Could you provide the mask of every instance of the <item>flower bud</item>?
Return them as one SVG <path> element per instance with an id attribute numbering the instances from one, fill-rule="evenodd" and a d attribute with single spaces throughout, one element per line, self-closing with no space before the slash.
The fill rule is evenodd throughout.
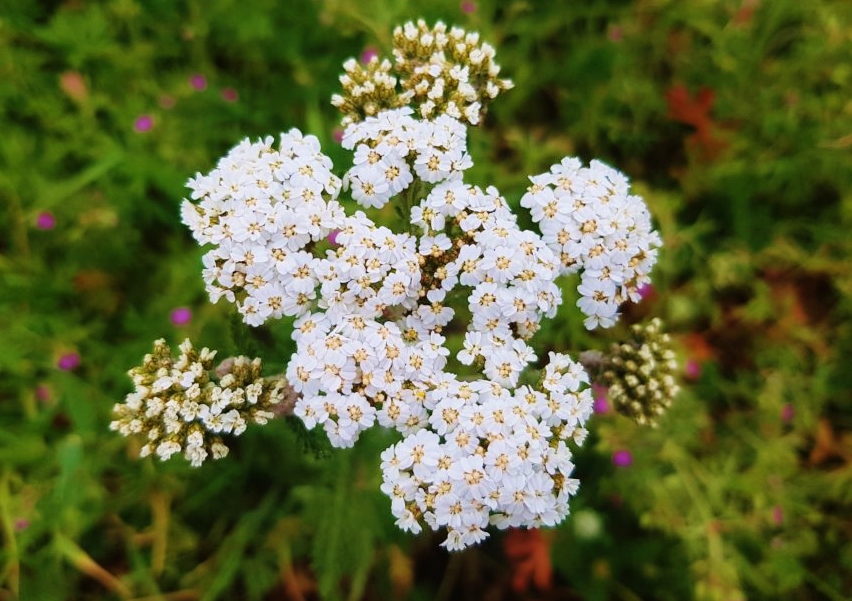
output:
<path id="1" fill-rule="evenodd" d="M 613 345 L 610 354 L 604 357 L 599 384 L 609 387 L 609 398 L 617 412 L 632 418 L 641 425 L 655 426 L 658 418 L 670 404 L 679 389 L 673 376 L 677 369 L 669 336 L 661 332 L 661 320 L 655 319 L 645 325 L 635 324 L 632 328 L 633 340 Z"/>

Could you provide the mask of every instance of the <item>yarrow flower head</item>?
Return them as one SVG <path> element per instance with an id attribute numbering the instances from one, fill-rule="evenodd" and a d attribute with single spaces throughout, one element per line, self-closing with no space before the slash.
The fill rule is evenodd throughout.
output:
<path id="1" fill-rule="evenodd" d="M 487 103 L 512 85 L 499 77 L 493 49 L 474 33 L 417 21 L 394 31 L 393 62 L 373 55 L 364 63 L 351 59 L 344 64 L 343 92 L 331 101 L 344 112 L 341 146 L 353 152 L 352 166 L 339 179 L 316 138 L 293 129 L 275 147 L 273 137 L 239 143 L 207 174 L 189 180 L 190 196 L 182 205 L 182 217 L 199 244 L 213 247 L 203 256 L 203 277 L 212 302 L 225 297 L 251 326 L 291 316 L 295 346 L 283 379 L 261 379 L 259 362 L 235 359 L 246 376 L 212 374 L 212 354 L 185 343 L 176 361 L 163 341 L 131 375 L 138 389 L 116 408 L 115 430 L 149 435 L 143 453 L 166 457 L 182 451 L 194 465 L 225 452 L 222 433 L 235 434 L 286 396 L 307 429 L 322 428 L 333 447 L 352 447 L 365 430 L 376 425 L 396 430 L 401 438 L 382 453 L 383 488 L 399 527 L 416 533 L 426 527 L 446 531 L 445 546 L 453 551 L 484 540 L 489 524 L 499 528 L 555 525 L 568 514 L 570 497 L 576 493 L 571 448 L 584 442 L 594 401 L 586 369 L 566 354 L 553 352 L 540 359 L 531 342 L 543 319 L 554 317 L 562 300 L 558 277 L 581 270 L 580 304 L 588 328 L 613 325 L 621 302 L 637 299 L 661 245 L 642 199 L 629 194 L 626 176 L 596 161 L 587 167 L 571 157 L 537 177 L 522 201 L 541 231 L 523 230 L 510 204 L 494 186 L 478 187 L 463 180 L 473 163 L 467 148 L 467 126 L 480 123 Z M 401 224 L 378 222 L 392 202 Z M 343 207 L 351 199 L 363 209 L 347 213 Z"/>
<path id="2" fill-rule="evenodd" d="M 212 302 L 223 298 L 235 304 L 247 324 L 258 325 L 270 318 L 302 315 L 314 298 L 316 245 L 343 224 L 344 212 L 336 200 L 342 181 L 331 173 L 332 161 L 321 152 L 318 139 L 294 129 L 280 137 L 279 147 L 274 149 L 272 136 L 253 142 L 246 139 L 227 154 L 208 175 L 197 174 L 189 183 L 195 203 L 185 200 L 182 206 L 182 216 L 198 243 L 216 245 L 203 258 L 205 283 Z"/>
<path id="3" fill-rule="evenodd" d="M 198 351 L 187 338 L 180 346 L 181 354 L 175 359 L 164 340 L 155 341 L 153 352 L 145 356 L 143 363 L 129 372 L 136 389 L 126 397 L 125 402 L 115 405 L 114 410 L 117 419 L 111 422 L 110 429 L 126 436 L 139 435 L 148 439 L 140 451 L 140 456 L 156 455 L 163 461 L 180 452 L 194 466 L 200 466 L 207 457 L 218 459 L 227 456 L 229 449 L 225 443 L 225 436 L 239 436 L 250 423 L 264 424 L 275 416 L 273 409 L 288 400 L 289 388 L 282 378 L 265 379 L 261 375 L 262 365 L 260 359 L 233 358 L 218 369 L 220 376 L 213 372 L 216 352 L 205 348 Z"/>
<path id="4" fill-rule="evenodd" d="M 553 526 L 568 514 L 569 498 L 577 492 L 579 482 L 571 477 L 574 465 L 568 444 L 581 444 L 587 434 L 584 425 L 592 411 L 592 398 L 584 370 L 565 355 L 552 354 L 545 377 L 538 387 L 521 386 L 511 390 L 487 380 L 459 381 L 451 376 L 440 379 L 440 385 L 425 392 L 422 402 L 428 413 L 428 426 L 416 430 L 382 453 L 383 490 L 391 499 L 393 513 L 400 528 L 417 533 L 426 525 L 434 530 L 445 528 L 448 536 L 442 545 L 453 551 L 482 541 L 489 535 L 485 529 L 491 523 L 499 528 Z"/>
<path id="5" fill-rule="evenodd" d="M 410 107 L 380 112 L 377 116 L 349 125 L 343 133 L 342 144 L 344 148 L 355 151 L 354 164 L 344 177 L 344 188 L 350 191 L 354 200 L 363 206 L 381 208 L 392 198 L 407 189 L 416 178 L 421 182 L 433 184 L 452 179 L 460 179 L 463 171 L 473 164 L 466 147 L 467 135 L 466 129 L 457 119 L 444 115 L 433 121 L 414 119 Z"/>
<path id="6" fill-rule="evenodd" d="M 565 158 L 560 164 L 551 166 L 551 172 L 529 177 L 532 184 L 521 200 L 521 205 L 530 210 L 533 220 L 540 225 L 543 240 L 559 259 L 562 274 L 582 272 L 578 291 L 581 297 L 576 304 L 586 317 L 586 328 L 610 327 L 617 322 L 619 305 L 628 300 L 639 302 L 642 286 L 650 282 L 649 274 L 656 261 L 657 250 L 662 244 L 660 237 L 652 228 L 649 211 L 641 198 L 630 194 L 628 180 L 623 174 L 599 161 L 594 161 L 586 168 L 577 158 Z"/>

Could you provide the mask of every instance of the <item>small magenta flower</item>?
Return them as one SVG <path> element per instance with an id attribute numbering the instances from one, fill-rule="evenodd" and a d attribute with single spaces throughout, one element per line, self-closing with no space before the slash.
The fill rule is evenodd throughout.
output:
<path id="1" fill-rule="evenodd" d="M 152 116 L 144 114 L 137 117 L 134 123 L 134 128 L 137 132 L 142 133 L 147 132 L 153 128 L 154 122 Z"/>
<path id="2" fill-rule="evenodd" d="M 56 224 L 55 218 L 51 212 L 47 211 L 43 211 L 36 217 L 36 228 L 43 230 L 50 230 L 54 228 Z"/>
<path id="3" fill-rule="evenodd" d="M 75 352 L 66 353 L 61 356 L 57 362 L 57 367 L 64 371 L 69 371 L 74 369 L 79 366 L 81 360 L 79 354 Z"/>
<path id="4" fill-rule="evenodd" d="M 337 243 L 336 239 L 340 232 L 340 230 L 335 229 L 329 234 L 327 238 L 330 243 L 331 244 L 336 246 L 338 244 Z"/>
<path id="5" fill-rule="evenodd" d="M 14 521 L 13 527 L 16 532 L 21 532 L 29 527 L 30 523 L 28 519 L 18 517 Z"/>
<path id="6" fill-rule="evenodd" d="M 332 136 L 334 140 L 338 144 L 342 142 L 343 136 L 344 131 L 340 128 L 335 128 L 333 132 L 332 131 Z"/>
<path id="7" fill-rule="evenodd" d="M 702 370 L 700 362 L 693 359 L 690 359 L 686 361 L 684 368 L 685 377 L 691 380 L 695 380 L 699 379 Z"/>
<path id="8" fill-rule="evenodd" d="M 792 403 L 785 403 L 782 407 L 780 416 L 782 421 L 786 423 L 791 423 L 795 416 L 795 409 Z"/>
<path id="9" fill-rule="evenodd" d="M 466 0 L 460 3 L 460 7 L 461 11 L 467 14 L 476 13 L 477 7 L 476 3 L 470 0 Z"/>
<path id="10" fill-rule="evenodd" d="M 784 521 L 784 512 L 782 507 L 777 505 L 773 507 L 772 516 L 773 523 L 777 526 L 781 526 Z"/>
<path id="11" fill-rule="evenodd" d="M 227 102 L 237 102 L 239 98 L 239 95 L 236 89 L 229 87 L 222 89 L 220 94 L 223 100 Z"/>
<path id="12" fill-rule="evenodd" d="M 187 324 L 191 321 L 192 315 L 191 310 L 187 307 L 178 307 L 171 311 L 170 317 L 172 324 L 176 326 L 182 326 Z"/>
<path id="13" fill-rule="evenodd" d="M 594 403 L 593 407 L 596 414 L 607 414 L 610 410 L 610 405 L 607 396 L 608 387 L 597 384 L 593 384 L 592 388 L 593 392 Z"/>
<path id="14" fill-rule="evenodd" d="M 360 60 L 362 64 L 369 64 L 372 59 L 378 56 L 378 50 L 374 47 L 368 45 L 362 52 L 360 56 Z"/>
<path id="15" fill-rule="evenodd" d="M 202 91 L 206 89 L 207 85 L 207 81 L 203 74 L 196 73 L 190 76 L 189 81 L 190 85 L 197 91 Z"/>
<path id="16" fill-rule="evenodd" d="M 612 460 L 613 464 L 617 467 L 629 467 L 633 463 L 633 459 L 632 455 L 630 451 L 623 449 L 621 449 L 614 452 L 612 456 Z"/>
<path id="17" fill-rule="evenodd" d="M 644 283 L 637 288 L 637 292 L 643 301 L 644 300 L 655 295 L 655 290 L 652 284 L 648 283 Z"/>

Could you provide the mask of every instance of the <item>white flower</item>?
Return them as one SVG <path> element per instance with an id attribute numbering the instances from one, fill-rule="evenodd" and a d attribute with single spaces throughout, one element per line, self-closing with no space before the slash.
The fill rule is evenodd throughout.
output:
<path id="1" fill-rule="evenodd" d="M 457 357 L 460 362 L 465 365 L 470 365 L 479 357 L 483 354 L 483 333 L 475 330 L 466 332 L 462 350 L 458 353 Z"/>
<path id="2" fill-rule="evenodd" d="M 615 324 L 618 312 L 618 306 L 616 300 L 616 287 L 612 281 L 595 280 L 591 281 L 584 277 L 577 291 L 582 295 L 576 304 L 587 317 L 584 323 L 589 330 L 599 325 L 603 327 L 609 327 Z"/>
<path id="3" fill-rule="evenodd" d="M 164 461 L 170 458 L 174 454 L 181 452 L 181 445 L 175 441 L 165 440 L 156 447 L 156 453 L 160 459 Z"/>
<path id="4" fill-rule="evenodd" d="M 352 196 L 361 206 L 381 208 L 391 196 L 392 191 L 380 168 L 373 166 L 366 166 L 355 171 L 354 169 L 348 173 L 347 183 L 351 189 Z"/>
<path id="5" fill-rule="evenodd" d="M 440 446 L 440 439 L 438 435 L 428 430 L 421 430 L 397 443 L 395 452 L 399 460 L 400 469 L 411 469 L 415 477 L 425 480 L 430 478 L 431 471 L 437 468 Z"/>
<path id="6" fill-rule="evenodd" d="M 515 249 L 507 246 L 496 246 L 498 247 L 486 248 L 479 266 L 490 277 L 497 283 L 504 283 L 508 282 L 521 272 L 523 264 L 517 255 Z"/>

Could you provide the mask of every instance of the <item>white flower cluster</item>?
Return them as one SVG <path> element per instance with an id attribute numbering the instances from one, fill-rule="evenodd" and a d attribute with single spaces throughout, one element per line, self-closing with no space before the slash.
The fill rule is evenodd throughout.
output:
<path id="1" fill-rule="evenodd" d="M 522 370 L 537 357 L 526 342 L 537 330 L 542 317 L 553 317 L 561 300 L 560 290 L 554 282 L 557 275 L 557 261 L 553 254 L 536 233 L 519 229 L 514 215 L 496 189 L 491 186 L 485 191 L 456 179 L 438 185 L 411 211 L 411 223 L 424 230 L 419 243 L 424 265 L 428 266 L 427 295 L 431 301 L 443 301 L 446 295 L 458 287 L 465 289 L 467 305 L 471 315 L 462 349 L 457 358 L 462 364 L 480 366 L 485 376 L 501 385 L 514 387 Z"/>
<path id="2" fill-rule="evenodd" d="M 344 177 L 344 189 L 349 189 L 354 199 L 363 207 L 383 207 L 390 198 L 404 191 L 416 178 L 427 183 L 435 183 L 452 178 L 460 178 L 462 172 L 473 165 L 466 146 L 467 132 L 465 127 L 454 118 L 443 115 L 432 121 L 412 118 L 413 109 L 405 108 L 383 111 L 378 115 L 350 125 L 345 129 L 342 141 L 343 148 L 355 151 L 353 166 Z"/>
<path id="3" fill-rule="evenodd" d="M 148 440 L 139 453 L 142 458 L 154 454 L 164 461 L 181 451 L 192 466 L 200 466 L 208 456 L 218 459 L 227 455 L 229 450 L 221 435 L 238 436 L 244 432 L 248 423 L 264 424 L 275 415 L 270 409 L 287 398 L 287 385 L 283 379 L 268 381 L 261 377 L 261 360 L 242 357 L 233 358 L 229 363 L 229 372 L 216 381 L 210 376 L 216 352 L 205 348 L 197 352 L 188 338 L 180 346 L 181 354 L 175 361 L 168 346 L 163 339 L 154 342 L 154 352 L 145 356 L 142 364 L 129 372 L 136 388 L 123 402 L 114 406 L 115 419 L 109 428 L 125 436 L 143 434 Z"/>
<path id="4" fill-rule="evenodd" d="M 383 490 L 391 499 L 393 513 L 400 528 L 418 533 L 424 523 L 434 530 L 446 528 L 448 538 L 441 544 L 451 550 L 458 550 L 479 542 L 489 535 L 484 529 L 490 523 L 500 528 L 554 526 L 569 513 L 569 498 L 576 493 L 579 482 L 570 477 L 573 470 L 572 455 L 565 441 L 582 444 L 587 432 L 583 426 L 592 411 L 592 397 L 589 388 L 580 389 L 588 380 L 584 369 L 565 355 L 552 354 L 539 390 L 523 385 L 512 392 L 490 380 L 463 382 L 447 376 L 423 396 L 422 404 L 429 414 L 428 426 L 411 433 L 382 453 Z"/>
<path id="5" fill-rule="evenodd" d="M 321 152 L 316 136 L 304 136 L 295 129 L 281 135 L 279 149 L 274 150 L 272 137 L 253 143 L 246 139 L 219 161 L 216 168 L 207 175 L 199 174 L 188 182 L 195 204 L 187 200 L 182 205 L 182 219 L 199 243 L 217 245 L 203 256 L 203 275 L 212 303 L 223 297 L 235 304 L 249 325 L 260 325 L 268 319 L 302 314 L 314 299 L 317 283 L 313 246 L 343 224 L 345 212 L 335 200 L 341 188 L 341 180 L 331 173 L 332 161 Z"/>
<path id="6" fill-rule="evenodd" d="M 405 438 L 382 453 L 383 487 L 401 528 L 418 532 L 424 525 L 447 529 L 446 547 L 457 550 L 484 539 L 488 523 L 499 527 L 553 525 L 568 513 L 568 499 L 577 489 L 568 443 L 582 444 L 592 406 L 586 371 L 566 355 L 551 353 L 538 385 L 525 385 L 521 375 L 538 358 L 529 343 L 544 317 L 554 317 L 562 299 L 557 277 L 582 270 L 579 305 L 588 327 L 613 325 L 621 302 L 637 296 L 636 288 L 646 281 L 660 243 L 642 199 L 629 195 L 625 176 L 596 161 L 588 168 L 569 158 L 537 177 L 520 203 L 530 209 L 541 233 L 521 229 L 506 200 L 492 186 L 484 189 L 464 183 L 462 173 L 472 165 L 463 121 L 477 123 L 484 103 L 511 84 L 498 79 L 492 49 L 474 34 L 419 22 L 396 30 L 394 54 L 405 91 L 395 99 L 388 97 L 394 85 L 387 62 L 372 61 L 366 70 L 347 64 L 346 96 L 336 99 L 347 114 L 342 146 L 355 152 L 353 164 L 340 181 L 315 138 L 291 129 L 275 151 L 270 139 L 236 146 L 210 174 L 189 181 L 194 201 L 182 204 L 183 219 L 199 243 L 216 245 L 204 257 L 204 276 L 212 301 L 222 297 L 236 304 L 248 324 L 256 325 L 285 316 L 293 316 L 296 347 L 285 374 L 297 397 L 293 411 L 310 430 L 321 425 L 334 447 L 351 447 L 365 429 L 378 425 L 398 430 Z M 336 200 L 341 189 L 364 208 L 380 209 L 396 197 L 408 233 L 396 233 L 359 211 L 347 216 Z M 453 358 L 446 339 L 447 331 L 465 332 Z M 470 381 L 453 373 L 469 365 Z"/>
<path id="7" fill-rule="evenodd" d="M 448 353 L 442 331 L 456 313 L 443 302 L 455 289 L 462 289 L 472 316 L 458 360 L 465 365 L 475 364 L 494 385 L 515 388 L 522 371 L 537 357 L 526 342 L 538 328 L 542 316 L 553 316 L 562 297 L 555 281 L 558 261 L 536 233 L 521 230 L 504 200 L 493 187 L 484 192 L 455 178 L 439 183 L 412 209 L 410 219 L 424 234 L 418 238 L 376 226 L 359 212 L 334 236 L 337 248 L 315 264 L 322 287 L 316 311 L 296 321 L 294 335 L 298 347 L 288 366 L 287 377 L 301 396 L 294 411 L 311 427 L 322 425 L 335 446 L 351 446 L 363 430 L 377 422 L 408 434 L 424 426 L 428 416 L 422 399 L 436 383 L 443 380 Z M 378 115 L 376 122 L 386 122 L 399 116 L 397 110 L 393 116 Z M 350 129 L 375 125 L 371 119 Z M 384 128 L 375 130 L 378 137 L 389 135 Z"/>
<path id="8" fill-rule="evenodd" d="M 576 158 L 565 158 L 560 164 L 552 166 L 550 172 L 530 177 L 532 184 L 521 200 L 521 205 L 531 210 L 533 220 L 539 224 L 544 241 L 560 259 L 563 273 L 573 273 L 582 270 L 581 282 L 577 289 L 581 295 L 577 305 L 586 316 L 585 325 L 589 330 L 598 326 L 611 327 L 617 321 L 619 305 L 627 300 L 640 301 L 638 289 L 642 284 L 650 282 L 649 274 L 657 259 L 657 249 L 663 244 L 658 233 L 652 229 L 650 214 L 641 197 L 629 194 L 629 183 L 624 174 L 594 159 L 587 168 Z"/>

